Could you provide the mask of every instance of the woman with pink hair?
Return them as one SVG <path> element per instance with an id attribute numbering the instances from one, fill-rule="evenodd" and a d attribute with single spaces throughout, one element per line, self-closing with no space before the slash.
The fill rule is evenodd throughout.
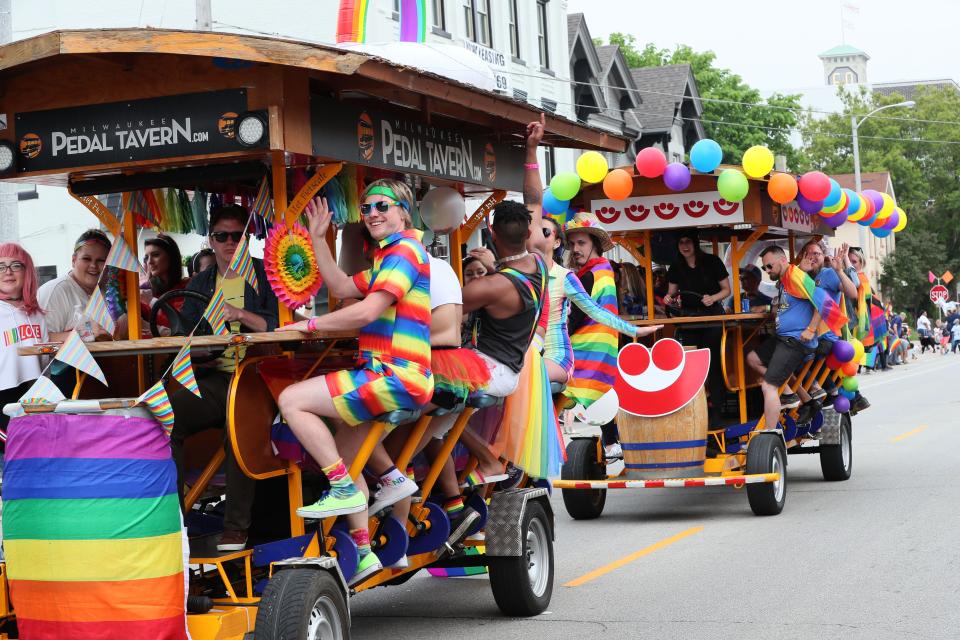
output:
<path id="1" fill-rule="evenodd" d="M 43 313 L 38 302 L 38 279 L 32 258 L 23 247 L 15 243 L 0 244 L 0 409 L 4 404 L 17 402 L 40 375 L 42 370 L 39 356 L 20 356 L 17 349 L 48 340 Z M 5 429 L 9 418 L 0 413 L 0 429 Z"/>

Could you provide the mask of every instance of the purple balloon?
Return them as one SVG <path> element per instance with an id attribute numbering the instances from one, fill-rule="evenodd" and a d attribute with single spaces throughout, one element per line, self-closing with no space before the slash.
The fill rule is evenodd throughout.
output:
<path id="1" fill-rule="evenodd" d="M 663 180 L 665 185 L 670 189 L 674 191 L 683 191 L 688 187 L 691 181 L 691 174 L 689 168 L 685 165 L 678 162 L 667 164 L 663 174 Z"/>
<path id="2" fill-rule="evenodd" d="M 823 222 L 830 227 L 834 229 L 839 227 L 847 221 L 847 215 L 846 211 L 842 211 L 838 213 L 828 217 L 823 218 Z"/>
<path id="3" fill-rule="evenodd" d="M 823 201 L 813 201 L 806 198 L 798 192 L 796 198 L 796 202 L 801 210 L 807 213 L 814 214 L 819 212 L 823 207 Z"/>
<path id="4" fill-rule="evenodd" d="M 832 355 L 839 361 L 843 363 L 851 361 L 855 355 L 855 348 L 848 341 L 842 340 L 838 340 L 833 344 L 832 351 Z"/>
<path id="5" fill-rule="evenodd" d="M 895 210 L 894 211 L 883 226 L 882 228 L 892 230 L 899 224 L 899 212 Z"/>
<path id="6" fill-rule="evenodd" d="M 849 412 L 850 408 L 850 400 L 845 397 L 839 394 L 834 401 L 833 407 L 836 412 L 841 413 L 845 413 Z"/>
<path id="7" fill-rule="evenodd" d="M 863 190 L 862 195 L 863 195 L 871 199 L 875 207 L 875 211 L 879 212 L 884 206 L 884 202 L 881 194 L 877 190 Z"/>

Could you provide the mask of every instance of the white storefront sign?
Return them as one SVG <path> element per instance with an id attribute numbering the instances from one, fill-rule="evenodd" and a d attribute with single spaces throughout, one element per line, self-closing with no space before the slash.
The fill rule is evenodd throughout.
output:
<path id="1" fill-rule="evenodd" d="M 812 214 L 802 211 L 794 201 L 782 207 L 782 219 L 781 221 L 783 228 L 806 233 L 811 233 L 819 226 L 818 214 Z"/>
<path id="2" fill-rule="evenodd" d="M 729 202 L 720 197 L 719 192 L 707 192 L 634 197 L 619 201 L 603 199 L 591 201 L 591 209 L 605 229 L 609 232 L 622 231 L 673 228 L 707 225 L 726 225 L 744 222 L 743 207 L 741 203 Z"/>
<path id="3" fill-rule="evenodd" d="M 503 53 L 468 40 L 464 40 L 464 45 L 467 50 L 471 52 L 489 65 L 495 77 L 496 85 L 496 91 L 513 95 L 512 94 L 511 82 L 508 74 L 508 57 Z"/>

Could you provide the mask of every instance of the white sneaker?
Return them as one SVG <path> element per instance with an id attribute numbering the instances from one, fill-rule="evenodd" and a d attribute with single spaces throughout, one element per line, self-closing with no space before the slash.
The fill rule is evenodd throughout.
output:
<path id="1" fill-rule="evenodd" d="M 405 569 L 409 567 L 409 560 L 407 555 L 404 555 L 398 560 L 387 568 L 394 569 Z"/>
<path id="2" fill-rule="evenodd" d="M 372 515 L 380 512 L 399 501 L 405 498 L 412 496 L 418 489 L 417 484 L 403 475 L 399 480 L 394 482 L 385 484 L 381 486 L 380 490 L 376 492 L 373 503 L 369 508 L 369 513 Z"/>
<path id="3" fill-rule="evenodd" d="M 604 449 L 605 458 L 610 459 L 623 458 L 623 453 L 621 444 L 619 442 L 609 445 L 605 446 Z"/>

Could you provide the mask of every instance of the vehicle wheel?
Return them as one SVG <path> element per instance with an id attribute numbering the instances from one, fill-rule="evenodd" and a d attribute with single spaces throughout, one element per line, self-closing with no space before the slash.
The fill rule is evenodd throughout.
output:
<path id="1" fill-rule="evenodd" d="M 842 415 L 839 432 L 840 443 L 836 445 L 820 445 L 820 460 L 823 477 L 828 481 L 844 481 L 850 478 L 852 470 L 852 429 L 849 415 Z"/>
<path id="2" fill-rule="evenodd" d="M 554 574 L 553 551 L 550 522 L 542 505 L 533 501 L 527 503 L 520 531 L 522 547 L 520 556 L 491 558 L 489 569 L 489 578 L 495 601 L 502 612 L 509 616 L 535 616 L 545 611 L 551 599 Z"/>
<path id="3" fill-rule="evenodd" d="M 567 447 L 567 461 L 562 467 L 561 478 L 565 480 L 599 480 L 606 479 L 605 467 L 597 461 L 596 444 L 595 439 L 573 439 Z M 575 519 L 594 519 L 600 516 L 605 506 L 606 489 L 563 489 L 562 493 L 563 501 L 568 514 Z"/>
<path id="4" fill-rule="evenodd" d="M 784 443 L 779 435 L 763 435 L 752 438 L 748 446 L 746 468 L 746 474 L 780 473 L 780 478 L 777 482 L 763 483 L 752 483 L 746 485 L 749 503 L 755 515 L 778 515 L 782 510 L 785 502 L 787 478 L 786 473 L 786 455 Z"/>
<path id="5" fill-rule="evenodd" d="M 350 634 L 348 613 L 344 596 L 336 580 L 330 573 L 321 570 L 292 568 L 276 572 L 269 582 L 259 604 L 254 634 L 255 640 L 348 640 Z"/>

